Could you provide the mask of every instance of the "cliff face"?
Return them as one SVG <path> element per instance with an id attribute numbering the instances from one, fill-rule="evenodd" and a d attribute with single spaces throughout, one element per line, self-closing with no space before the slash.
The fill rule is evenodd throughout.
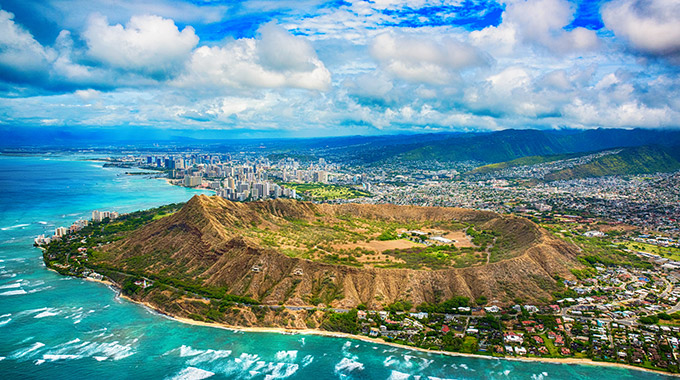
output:
<path id="1" fill-rule="evenodd" d="M 99 260 L 110 266 L 124 270 L 171 277 L 217 287 L 226 287 L 231 294 L 251 296 L 265 304 L 314 305 L 319 302 L 338 308 L 350 308 L 362 303 L 373 309 L 379 309 L 388 304 L 400 300 L 409 300 L 415 305 L 425 302 L 437 302 L 459 295 L 475 298 L 482 295 L 506 305 L 519 298 L 529 302 L 540 303 L 551 298 L 551 292 L 559 288 L 555 277 L 572 278 L 570 269 L 576 266 L 576 247 L 552 236 L 526 219 L 486 212 L 460 209 L 386 205 L 318 205 L 290 200 L 279 200 L 245 203 L 234 203 L 220 198 L 201 195 L 193 197 L 179 212 L 146 225 L 126 238 L 104 247 Z M 275 247 L 264 247 L 243 233 L 246 229 L 276 230 L 284 223 L 334 218 L 354 217 L 366 220 L 396 221 L 463 222 L 504 235 L 512 241 L 512 253 L 500 261 L 464 268 L 429 270 L 366 268 L 329 264 L 285 255 Z"/>

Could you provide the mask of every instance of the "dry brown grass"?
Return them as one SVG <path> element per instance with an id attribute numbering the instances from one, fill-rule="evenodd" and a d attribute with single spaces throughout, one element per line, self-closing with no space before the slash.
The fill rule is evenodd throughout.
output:
<path id="1" fill-rule="evenodd" d="M 405 249 L 414 247 L 418 246 L 422 246 L 422 244 L 415 243 L 408 240 L 402 239 L 397 240 L 393 240 L 383 241 L 373 240 L 366 242 L 349 243 L 333 245 L 333 248 L 338 251 L 342 249 L 347 250 L 352 250 L 356 248 L 360 248 L 369 250 L 380 253 L 387 250 L 398 249 Z"/>

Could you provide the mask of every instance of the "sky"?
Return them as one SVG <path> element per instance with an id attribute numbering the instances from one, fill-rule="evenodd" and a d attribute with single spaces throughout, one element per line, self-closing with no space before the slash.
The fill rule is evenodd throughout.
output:
<path id="1" fill-rule="evenodd" d="M 561 0 L 455 1 L 435 0 L 311 1 L 242 1 L 196 0 L 183 2 L 164 0 L 0 0 L 0 128 L 7 130 L 132 129 L 149 130 L 233 131 L 234 136 L 258 135 L 293 137 L 463 131 L 490 131 L 511 128 L 680 128 L 680 0 L 613 0 L 573 1 Z"/>

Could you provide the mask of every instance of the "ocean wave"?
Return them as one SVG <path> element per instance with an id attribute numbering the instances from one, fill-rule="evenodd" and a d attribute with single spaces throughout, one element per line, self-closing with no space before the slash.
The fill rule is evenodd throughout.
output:
<path id="1" fill-rule="evenodd" d="M 123 345 L 117 341 L 100 343 L 96 342 L 82 342 L 77 338 L 57 346 L 45 354 L 50 355 L 69 357 L 73 359 L 77 359 L 89 357 L 97 357 L 96 360 L 101 361 L 109 359 L 116 361 L 131 356 L 134 352 L 130 344 Z"/>
<path id="2" fill-rule="evenodd" d="M 34 353 L 41 348 L 45 346 L 45 344 L 41 342 L 36 342 L 30 346 L 23 349 L 17 350 L 13 352 L 10 356 L 13 359 L 21 359 L 25 357 L 30 357 Z"/>
<path id="3" fill-rule="evenodd" d="M 403 373 L 398 371 L 392 370 L 390 375 L 388 378 L 388 380 L 405 380 L 409 378 L 410 376 L 409 374 Z"/>
<path id="4" fill-rule="evenodd" d="M 44 354 L 42 358 L 43 358 L 43 360 L 52 362 L 60 360 L 68 360 L 77 359 L 80 357 L 77 355 L 73 355 L 67 354 L 63 355 L 49 354 Z"/>
<path id="5" fill-rule="evenodd" d="M 393 356 L 389 356 L 383 361 L 383 365 L 386 367 L 390 367 L 391 366 L 399 363 L 399 360 Z"/>
<path id="6" fill-rule="evenodd" d="M 0 318 L 3 318 L 8 317 L 12 315 L 11 313 L 5 313 L 7 314 L 0 315 Z"/>
<path id="7" fill-rule="evenodd" d="M 17 290 L 7 291 L 6 292 L 0 293 L 0 296 L 4 296 L 19 295 L 27 294 L 27 292 L 25 290 L 21 289 Z"/>
<path id="8" fill-rule="evenodd" d="M 205 370 L 199 368 L 191 367 L 187 367 L 179 372 L 176 376 L 168 378 L 174 380 L 199 380 L 203 379 L 208 378 L 215 375 L 215 373 Z"/>
<path id="9" fill-rule="evenodd" d="M 237 367 L 241 367 L 239 369 L 244 372 L 248 370 L 252 365 L 258 361 L 259 361 L 259 355 L 255 354 L 242 353 L 239 357 L 234 359 L 234 363 L 236 363 Z"/>
<path id="10" fill-rule="evenodd" d="M 42 225 L 46 225 L 49 223 L 45 221 L 39 221 L 37 223 Z"/>
<path id="11" fill-rule="evenodd" d="M 299 367 L 297 364 L 283 363 L 269 363 L 265 372 L 266 372 L 265 378 L 266 380 L 277 379 L 283 379 L 291 376 L 297 371 Z"/>
<path id="12" fill-rule="evenodd" d="M 18 228 L 26 227 L 30 225 L 28 224 L 19 224 L 17 225 L 16 225 L 5 227 L 0 228 L 0 230 L 5 231 L 12 230 Z"/>
<path id="13" fill-rule="evenodd" d="M 313 362 L 314 356 L 312 355 L 306 355 L 302 360 L 302 366 L 303 368 L 307 366 Z"/>
<path id="14" fill-rule="evenodd" d="M 275 356 L 276 360 L 279 361 L 295 361 L 298 351 L 296 350 L 292 350 L 288 351 L 278 351 Z"/>
<path id="15" fill-rule="evenodd" d="M 214 361 L 218 359 L 229 357 L 233 351 L 227 350 L 217 350 L 209 349 L 203 350 L 199 349 L 195 349 L 190 346 L 183 345 L 176 349 L 170 350 L 162 355 L 167 355 L 172 354 L 178 352 L 180 357 L 192 357 L 186 363 L 193 365 L 204 362 L 210 362 Z"/>
<path id="16" fill-rule="evenodd" d="M 48 310 L 48 308 L 46 307 L 41 307 L 43 308 L 25 310 L 17 313 L 16 316 L 18 316 L 16 317 L 29 315 Z"/>
<path id="17" fill-rule="evenodd" d="M 199 363 L 208 362 L 212 362 L 219 359 L 225 358 L 231 355 L 231 350 L 216 350 L 208 349 L 187 361 L 187 364 L 194 365 Z"/>
<path id="18" fill-rule="evenodd" d="M 11 321 L 12 319 L 13 318 L 8 318 L 8 319 L 0 321 L 0 327 L 5 325 Z"/>
<path id="19" fill-rule="evenodd" d="M 348 358 L 343 358 L 340 362 L 335 365 L 335 373 L 339 375 L 348 373 L 356 370 L 360 370 L 360 371 L 364 369 L 364 364 L 355 360 Z"/>
<path id="20" fill-rule="evenodd" d="M 421 361 L 420 368 L 422 370 L 427 368 L 435 361 L 432 359 L 421 358 Z"/>
<path id="21" fill-rule="evenodd" d="M 463 364 L 458 365 L 465 370 L 472 371 L 474 372 L 475 371 L 474 369 L 470 369 L 465 363 L 461 363 Z"/>
<path id="22" fill-rule="evenodd" d="M 534 380 L 542 380 L 549 375 L 548 374 L 547 372 L 543 372 L 539 374 L 532 374 L 531 379 Z"/>
<path id="23" fill-rule="evenodd" d="M 61 311 L 55 308 L 50 308 L 46 310 L 45 310 L 34 316 L 35 319 L 39 319 L 47 317 L 54 316 L 61 314 Z"/>

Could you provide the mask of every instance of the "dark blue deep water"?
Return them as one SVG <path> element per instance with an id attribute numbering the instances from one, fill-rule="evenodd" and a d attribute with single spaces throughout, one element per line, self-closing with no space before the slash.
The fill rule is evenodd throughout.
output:
<path id="1" fill-rule="evenodd" d="M 248 333 L 182 324 L 120 299 L 105 285 L 64 277 L 45 269 L 39 249 L 32 247 L 32 238 L 83 217 L 88 219 L 93 209 L 125 212 L 188 200 L 196 191 L 170 186 L 163 180 L 124 175 L 122 169 L 103 168 L 101 164 L 73 156 L 0 156 L 0 379 L 52 378 L 139 379 L 266 378 L 312 379 L 345 378 L 372 379 L 630 379 L 662 379 L 663 375 L 617 368 L 444 356 L 345 339 L 305 335 L 284 335 L 272 333 Z"/>

